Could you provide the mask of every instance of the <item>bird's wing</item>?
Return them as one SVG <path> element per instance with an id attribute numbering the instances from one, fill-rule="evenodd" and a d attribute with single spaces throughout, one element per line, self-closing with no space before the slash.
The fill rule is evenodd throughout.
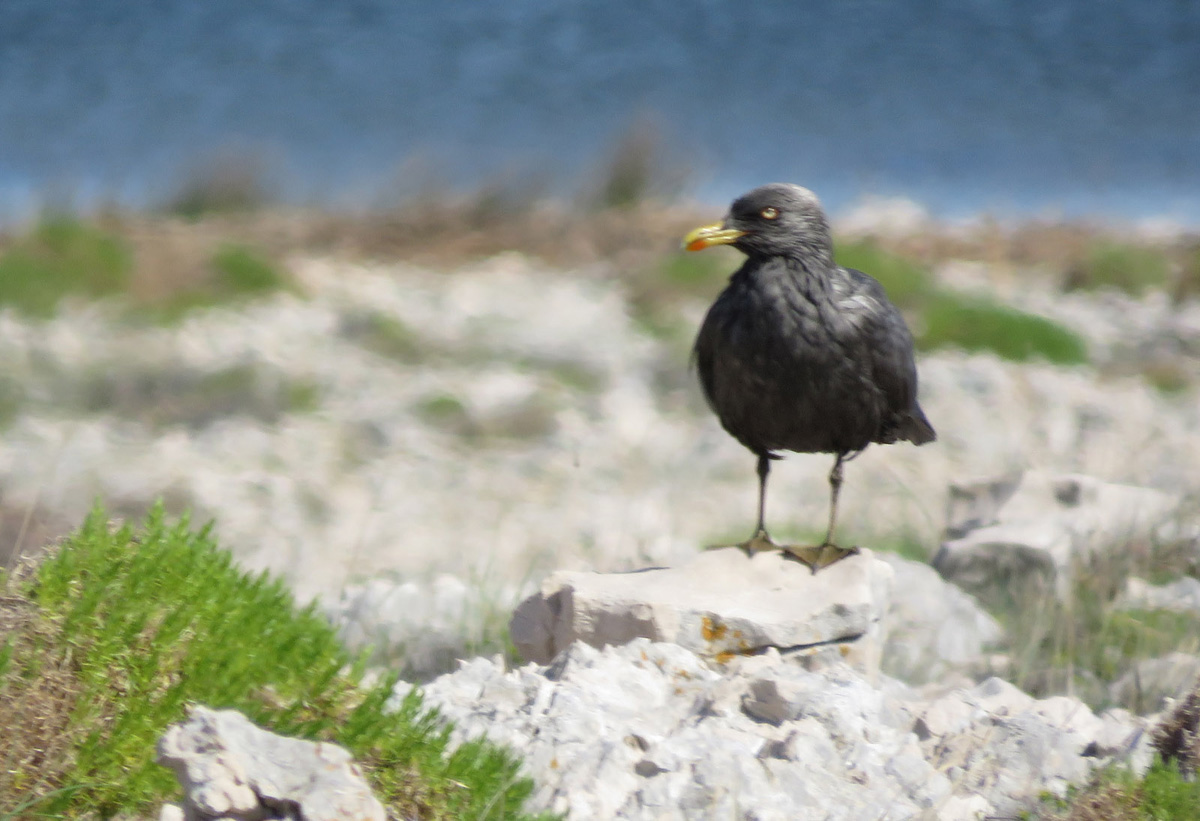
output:
<path id="1" fill-rule="evenodd" d="M 719 298 L 709 309 L 693 347 L 692 362 L 697 371 L 705 398 L 710 408 L 716 411 L 717 407 L 716 388 L 714 381 L 714 367 L 716 326 L 721 322 L 719 316 L 723 307 Z"/>
<path id="2" fill-rule="evenodd" d="M 844 292 L 837 294 L 839 309 L 853 325 L 855 334 L 865 342 L 864 354 L 870 364 L 872 381 L 882 391 L 889 409 L 903 415 L 916 407 L 917 373 L 914 359 L 912 336 L 900 312 L 888 299 L 882 286 L 870 276 L 854 269 L 842 269 L 846 274 Z"/>

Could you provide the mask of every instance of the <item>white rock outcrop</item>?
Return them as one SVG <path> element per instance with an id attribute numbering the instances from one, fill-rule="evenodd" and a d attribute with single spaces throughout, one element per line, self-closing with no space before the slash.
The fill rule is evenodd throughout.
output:
<path id="1" fill-rule="evenodd" d="M 424 686 L 426 701 L 456 723 L 455 741 L 485 735 L 521 754 L 537 789 L 525 809 L 562 812 L 572 819 L 746 819 L 794 821 L 938 819 L 964 821 L 991 815 L 1010 817 L 1034 805 L 1042 791 L 1058 792 L 1087 777 L 1093 766 L 1118 758 L 1144 764 L 1146 744 L 1140 721 L 1118 710 L 1099 718 L 1079 700 L 1060 697 L 1038 701 L 997 679 L 929 701 L 891 679 L 878 688 L 845 664 L 810 671 L 770 649 L 755 657 L 733 657 L 726 665 L 711 663 L 682 646 L 639 639 L 600 650 L 578 641 L 547 666 L 531 664 L 508 672 L 499 662 L 478 658 Z M 408 685 L 399 685 L 397 699 L 407 693 Z"/>
<path id="2" fill-rule="evenodd" d="M 882 662 L 883 672 L 914 686 L 939 680 L 951 673 L 971 672 L 983 666 L 987 651 L 1003 639 L 1003 631 L 999 623 L 983 609 L 975 598 L 944 579 L 929 565 L 892 554 L 880 554 L 880 558 L 889 564 L 895 574 L 890 608 L 886 618 L 886 640 Z"/>
<path id="3" fill-rule="evenodd" d="M 758 653 L 770 648 L 820 661 L 845 661 L 871 678 L 878 674 L 884 637 L 884 617 L 888 608 L 893 570 L 867 549 L 814 573 L 806 566 L 775 550 L 748 556 L 737 547 L 703 551 L 681 566 L 620 573 L 556 572 L 546 579 L 539 593 L 525 600 L 516 610 L 509 625 L 513 641 L 524 659 L 545 664 L 577 640 L 595 647 L 624 644 L 636 638 L 673 643 L 706 657 Z"/>
<path id="4" fill-rule="evenodd" d="M 386 811 L 374 796 L 345 749 L 334 744 L 282 737 L 257 727 L 238 711 L 192 707 L 188 720 L 169 728 L 158 744 L 158 761 L 174 770 L 185 792 L 182 807 L 166 806 L 160 817 L 164 821 L 182 818 L 188 821 L 269 821 L 276 819 L 298 821 L 385 821 Z"/>
<path id="5" fill-rule="evenodd" d="M 1061 595 L 1070 587 L 1072 563 L 1164 532 L 1179 504 L 1179 498 L 1155 489 L 1111 483 L 1090 476 L 1030 471 L 1020 474 L 950 487 L 946 537 L 932 564 L 945 577 L 968 591 L 984 595 L 999 585 L 1040 585 Z"/>
<path id="6" fill-rule="evenodd" d="M 1114 602 L 1114 608 L 1121 610 L 1163 610 L 1179 613 L 1200 613 L 1200 580 L 1190 576 L 1186 576 L 1164 585 L 1153 585 L 1143 579 L 1132 577 L 1128 578 L 1124 589 Z"/>
<path id="7" fill-rule="evenodd" d="M 1109 686 L 1109 697 L 1115 702 L 1140 713 L 1152 712 L 1168 708 L 1172 700 L 1183 698 L 1200 684 L 1200 656 L 1190 653 L 1172 652 L 1162 657 L 1141 660 L 1133 663 L 1127 672 Z"/>

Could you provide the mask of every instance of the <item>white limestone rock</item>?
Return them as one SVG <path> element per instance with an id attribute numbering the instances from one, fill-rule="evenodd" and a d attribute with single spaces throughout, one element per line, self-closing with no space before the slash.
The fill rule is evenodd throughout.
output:
<path id="1" fill-rule="evenodd" d="M 1044 790 L 1060 792 L 1121 752 L 1143 727 L 1140 720 L 1116 710 L 1099 719 L 1077 699 L 1036 700 L 999 678 L 928 701 L 892 679 L 877 687 L 845 663 L 809 671 L 769 649 L 757 656 L 732 658 L 726 665 L 703 659 L 682 646 L 639 639 L 599 650 L 577 641 L 547 666 L 531 664 L 507 673 L 500 662 L 477 659 L 425 686 L 425 700 L 455 722 L 454 742 L 485 735 L 519 752 L 537 788 L 526 810 L 552 810 L 573 819 L 856 819 L 869 818 L 961 820 L 1015 814 L 1034 805 Z"/>
<path id="2" fill-rule="evenodd" d="M 880 554 L 880 558 L 889 564 L 895 574 L 890 608 L 887 617 L 887 637 L 882 660 L 883 672 L 913 685 L 942 680 L 950 673 L 981 667 L 988 648 L 1002 640 L 1003 631 L 998 622 L 982 608 L 975 598 L 944 579 L 930 565 L 909 560 L 893 554 Z"/>
<path id="3" fill-rule="evenodd" d="M 556 572 L 544 581 L 540 593 L 522 602 L 509 623 L 512 639 L 524 659 L 545 664 L 577 640 L 595 647 L 624 644 L 636 638 L 675 643 L 703 656 L 757 653 L 770 647 L 823 661 L 843 660 L 869 676 L 876 676 L 885 635 L 883 617 L 888 607 L 893 570 L 867 549 L 814 573 L 806 566 L 774 550 L 749 556 L 736 547 L 700 552 L 689 562 L 673 568 L 653 568 L 625 573 Z"/>
<path id="4" fill-rule="evenodd" d="M 240 713 L 232 710 L 215 711 L 200 705 L 192 708 L 188 720 L 169 728 L 158 744 L 158 761 L 174 770 L 185 792 L 181 815 L 188 821 L 266 821 L 285 818 L 294 821 L 385 821 L 386 813 L 356 768 L 349 753 L 337 745 L 278 736 L 256 726 Z M 178 817 L 177 811 L 164 807 L 162 818 Z"/>
<path id="5" fill-rule="evenodd" d="M 1117 610 L 1165 610 L 1180 613 L 1200 613 L 1200 580 L 1192 577 L 1184 577 L 1165 585 L 1157 586 L 1139 578 L 1131 577 L 1126 580 L 1126 586 L 1113 605 Z"/>
<path id="6" fill-rule="evenodd" d="M 1154 489 L 1106 482 L 1089 476 L 1028 471 L 1020 474 L 951 487 L 948 511 L 947 537 L 932 563 L 943 576 L 968 591 L 983 596 L 996 593 L 999 586 L 1018 585 L 1025 588 L 1037 584 L 1063 595 L 1070 585 L 1072 563 L 1128 544 L 1132 540 L 1163 533 L 1180 501 L 1176 496 Z"/>
<path id="7" fill-rule="evenodd" d="M 1169 699 L 1177 699 L 1194 689 L 1200 677 L 1200 656 L 1181 652 L 1174 652 L 1162 657 L 1137 661 L 1129 670 L 1110 686 L 1109 694 L 1113 701 L 1140 714 L 1155 712 L 1165 708 Z"/>

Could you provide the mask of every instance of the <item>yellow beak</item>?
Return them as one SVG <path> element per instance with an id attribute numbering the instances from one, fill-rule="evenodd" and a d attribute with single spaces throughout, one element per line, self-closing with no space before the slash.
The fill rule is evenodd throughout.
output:
<path id="1" fill-rule="evenodd" d="M 725 228 L 722 222 L 694 229 L 685 236 L 682 243 L 683 248 L 689 251 L 698 251 L 713 246 L 731 244 L 747 232 Z"/>

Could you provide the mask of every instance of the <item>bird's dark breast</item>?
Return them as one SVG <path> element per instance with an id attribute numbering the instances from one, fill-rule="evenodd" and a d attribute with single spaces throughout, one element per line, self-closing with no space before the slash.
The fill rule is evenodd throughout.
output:
<path id="1" fill-rule="evenodd" d="M 810 298 L 795 289 L 778 287 L 779 283 L 735 279 L 708 312 L 698 336 L 694 353 L 706 397 L 726 430 L 746 447 L 757 453 L 780 450 L 810 453 L 857 451 L 887 435 L 885 429 L 889 412 L 882 391 L 873 384 L 865 339 L 858 339 L 830 303 Z"/>

